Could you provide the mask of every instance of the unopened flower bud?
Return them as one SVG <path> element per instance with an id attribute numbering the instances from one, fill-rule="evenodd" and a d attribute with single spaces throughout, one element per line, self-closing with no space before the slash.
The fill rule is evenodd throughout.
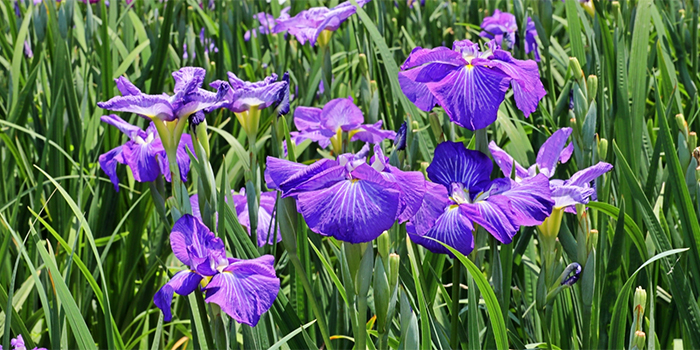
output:
<path id="1" fill-rule="evenodd" d="M 574 78 L 575 79 L 579 81 L 583 79 L 584 77 L 580 64 L 577 58 L 575 57 L 569 57 L 569 67 Z"/>
<path id="2" fill-rule="evenodd" d="M 360 75 L 364 75 L 368 74 L 368 62 L 367 57 L 364 53 L 360 53 L 358 56 L 359 62 L 358 67 Z"/>
<path id="3" fill-rule="evenodd" d="M 399 272 L 400 256 L 392 252 L 389 256 L 389 270 L 388 272 L 389 282 L 392 289 L 395 288 L 398 282 Z"/>
<path id="4" fill-rule="evenodd" d="M 388 231 L 384 231 L 377 239 L 377 245 L 378 253 L 383 261 L 387 261 L 389 253 L 391 243 Z"/>
<path id="5" fill-rule="evenodd" d="M 589 105 L 595 98 L 597 93 L 598 85 L 598 79 L 596 75 L 589 75 L 588 79 L 587 80 L 587 87 L 588 99 Z"/>
<path id="6" fill-rule="evenodd" d="M 632 350 L 643 350 L 645 346 L 646 342 L 646 336 L 644 332 L 640 330 L 636 330 L 632 336 L 631 343 L 632 344 L 630 348 Z"/>
<path id="7" fill-rule="evenodd" d="M 694 150 L 697 146 L 697 142 L 698 138 L 697 133 L 693 131 L 690 131 L 688 137 L 688 147 L 690 150 Z"/>
<path id="8" fill-rule="evenodd" d="M 688 133 L 688 126 L 683 114 L 678 114 L 675 116 L 675 120 L 679 129 L 687 139 Z"/>
<path id="9" fill-rule="evenodd" d="M 634 302 L 635 315 L 636 317 L 638 313 L 640 315 L 639 316 L 643 317 L 646 305 L 647 295 L 646 290 L 641 287 L 637 287 L 635 291 L 633 300 Z"/>
<path id="10" fill-rule="evenodd" d="M 598 143 L 597 145 L 597 149 L 599 160 L 603 161 L 604 159 L 605 161 L 606 157 L 608 150 L 608 143 L 607 139 L 603 138 L 601 138 Z"/>
<path id="11" fill-rule="evenodd" d="M 580 278 L 582 269 L 580 264 L 575 262 L 568 265 L 562 274 L 561 285 L 564 286 L 571 286 L 577 282 Z"/>

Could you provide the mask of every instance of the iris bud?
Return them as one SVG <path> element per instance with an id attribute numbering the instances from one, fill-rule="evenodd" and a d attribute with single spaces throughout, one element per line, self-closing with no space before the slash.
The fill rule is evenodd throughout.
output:
<path id="1" fill-rule="evenodd" d="M 366 297 L 367 293 L 368 293 L 372 278 L 373 270 L 374 257 L 372 245 L 370 243 L 366 248 L 362 258 L 360 264 L 359 270 L 356 276 L 355 285 L 356 291 L 358 296 L 362 297 Z"/>
<path id="2" fill-rule="evenodd" d="M 634 332 L 632 336 L 631 342 L 632 346 L 629 348 L 632 350 L 640 350 L 644 349 L 646 342 L 646 336 L 644 332 L 640 330 Z"/>
<path id="3" fill-rule="evenodd" d="M 579 279 L 581 275 L 582 269 L 580 264 L 575 262 L 568 265 L 563 272 L 561 276 L 561 286 L 573 286 Z"/>
<path id="4" fill-rule="evenodd" d="M 684 114 L 678 114 L 675 116 L 675 120 L 679 129 L 687 139 L 688 133 L 688 128 L 687 123 L 683 115 Z"/>
<path id="5" fill-rule="evenodd" d="M 398 254 L 392 253 L 389 256 L 389 270 L 388 272 L 389 282 L 392 289 L 396 287 L 398 282 L 399 271 L 400 257 Z"/>
<path id="6" fill-rule="evenodd" d="M 581 81 L 584 78 L 582 69 L 578 60 L 576 57 L 569 57 L 569 68 L 571 71 L 572 75 L 577 81 Z"/>
<path id="7" fill-rule="evenodd" d="M 606 158 L 607 153 L 608 149 L 608 143 L 607 139 L 603 138 L 601 138 L 598 143 L 597 145 L 597 149 L 598 155 L 599 160 L 605 160 Z"/>
<path id="8" fill-rule="evenodd" d="M 381 257 L 382 261 L 387 262 L 388 257 L 391 243 L 390 240 L 389 233 L 385 230 L 377 239 L 377 245 L 378 253 Z"/>
<path id="9" fill-rule="evenodd" d="M 589 105 L 595 98 L 597 93 L 598 83 L 598 79 L 596 75 L 589 75 L 587 81 L 587 87 L 588 99 Z"/>
<path id="10" fill-rule="evenodd" d="M 647 298 L 647 294 L 645 290 L 641 287 L 637 287 L 635 291 L 633 300 L 634 302 L 634 311 L 635 311 L 634 315 L 635 317 L 644 315 Z"/>
<path id="11" fill-rule="evenodd" d="M 377 319 L 378 330 L 381 331 L 385 329 L 388 309 L 391 296 L 391 290 L 387 278 L 384 266 L 381 259 L 376 259 L 375 264 L 373 287 L 375 308 Z"/>
<path id="12" fill-rule="evenodd" d="M 358 55 L 359 62 L 358 67 L 360 75 L 364 75 L 368 74 L 368 65 L 367 56 L 363 53 L 362 53 Z"/>

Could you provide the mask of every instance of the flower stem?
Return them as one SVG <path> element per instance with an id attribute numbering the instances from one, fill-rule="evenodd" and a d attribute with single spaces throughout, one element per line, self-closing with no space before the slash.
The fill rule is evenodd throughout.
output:
<path id="1" fill-rule="evenodd" d="M 366 350 L 367 330 L 367 322 L 366 318 L 367 312 L 367 295 L 358 297 L 358 317 L 357 315 L 358 323 L 358 333 L 355 338 L 355 350 Z"/>
<path id="2" fill-rule="evenodd" d="M 304 288 L 307 294 L 310 305 L 314 314 L 317 319 L 320 331 L 328 350 L 333 350 L 332 344 L 330 338 L 326 321 L 324 315 L 319 308 L 315 298 L 313 294 L 313 290 L 304 271 L 305 271 L 296 253 L 289 253 L 290 259 L 299 273 Z"/>
<path id="3" fill-rule="evenodd" d="M 451 321 L 450 344 L 450 349 L 459 349 L 459 328 L 459 314 L 460 308 L 459 304 L 460 296 L 461 268 L 461 263 L 455 260 L 453 264 L 452 283 L 452 310 Z"/>

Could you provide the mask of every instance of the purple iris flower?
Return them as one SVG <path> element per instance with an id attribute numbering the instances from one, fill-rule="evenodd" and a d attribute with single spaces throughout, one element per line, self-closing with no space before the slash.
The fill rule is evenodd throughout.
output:
<path id="1" fill-rule="evenodd" d="M 253 16 L 260 24 L 257 28 L 254 28 L 245 32 L 244 36 L 244 40 L 248 41 L 253 37 L 257 37 L 258 32 L 262 34 L 268 34 L 275 33 L 274 30 L 275 27 L 278 22 L 285 21 L 290 18 L 289 13 L 290 9 L 289 5 L 280 11 L 280 16 L 276 19 L 270 14 L 262 12 L 258 13 Z"/>
<path id="2" fill-rule="evenodd" d="M 492 16 L 485 17 L 481 25 L 482 30 L 480 36 L 487 39 L 493 39 L 498 46 L 507 50 L 512 49 L 516 43 L 518 33 L 518 29 L 515 16 L 509 13 L 496 9 Z M 534 22 L 529 16 L 526 24 L 525 53 L 528 54 L 534 51 L 536 61 L 540 62 L 540 57 L 536 47 L 538 47 L 536 39 L 537 33 Z"/>
<path id="3" fill-rule="evenodd" d="M 104 172 L 108 175 L 116 190 L 119 191 L 119 180 L 116 173 L 117 163 L 125 164 L 131 168 L 135 180 L 139 182 L 152 182 L 162 173 L 167 181 L 171 180 L 168 158 L 154 124 L 151 122 L 145 131 L 140 128 L 129 123 L 115 115 L 101 116 L 101 121 L 116 127 L 128 136 L 130 140 L 104 154 L 99 156 L 99 163 Z M 185 148 L 194 149 L 190 135 L 184 133 L 177 148 L 177 161 L 183 183 L 186 182 L 190 164 L 190 159 Z"/>
<path id="4" fill-rule="evenodd" d="M 308 139 L 318 143 L 324 149 L 333 143 L 334 150 L 338 153 L 341 148 L 342 138 L 342 132 L 347 132 L 351 141 L 361 141 L 375 144 L 380 143 L 385 139 L 394 139 L 396 135 L 395 131 L 381 129 L 382 121 L 372 124 L 363 124 L 364 118 L 362 112 L 353 102 L 352 96 L 347 98 L 338 98 L 330 101 L 323 108 L 305 107 L 296 107 L 294 114 L 294 123 L 299 131 L 290 133 L 297 145 Z"/>
<path id="5" fill-rule="evenodd" d="M 407 226 L 407 232 L 412 240 L 433 252 L 453 255 L 435 239 L 454 248 L 466 256 L 474 249 L 473 233 L 477 224 L 481 226 L 503 244 L 511 243 L 520 226 L 532 226 L 542 223 L 551 213 L 553 205 L 547 179 L 543 174 L 519 183 L 511 180 L 502 178 L 491 181 L 490 176 L 493 166 L 491 161 L 484 153 L 466 149 L 462 143 L 444 142 L 436 147 L 433 161 L 427 169 L 429 180 L 425 196 L 421 207 Z"/>
<path id="6" fill-rule="evenodd" d="M 496 145 L 493 141 L 488 145 L 495 161 L 505 176 L 509 177 L 514 173 L 516 182 L 522 182 L 542 174 L 548 177 L 555 208 L 566 208 L 567 212 L 575 212 L 573 205 L 578 204 L 587 204 L 592 196 L 595 196 L 595 189 L 591 185 L 592 181 L 612 169 L 612 165 L 604 162 L 600 162 L 576 173 L 567 180 L 551 179 L 559 162 L 564 163 L 569 160 L 573 152 L 573 142 L 567 145 L 567 141 L 572 132 L 572 128 L 562 128 L 554 133 L 540 148 L 537 155 L 536 162 L 527 169 L 522 166 L 503 150 Z"/>
<path id="7" fill-rule="evenodd" d="M 114 97 L 108 101 L 97 103 L 99 107 L 108 110 L 134 113 L 153 120 L 158 119 L 165 121 L 171 121 L 176 119 L 185 118 L 200 111 L 207 113 L 223 106 L 226 102 L 225 97 L 230 93 L 230 87 L 227 83 L 218 81 L 211 84 L 218 92 L 211 92 L 201 88 L 206 72 L 203 68 L 195 67 L 184 67 L 172 74 L 175 81 L 174 95 L 170 96 L 166 94 L 156 95 L 144 94 L 126 78 L 122 77 L 116 79 L 116 84 L 122 95 Z"/>
<path id="8" fill-rule="evenodd" d="M 261 192 L 260 201 L 258 211 L 257 230 L 256 228 L 258 242 L 258 246 L 263 247 L 266 243 L 271 245 L 276 242 L 280 242 L 282 239 L 278 226 L 276 231 L 271 231 L 271 225 L 274 221 L 275 215 L 276 192 Z M 245 188 L 241 188 L 238 194 L 232 194 L 239 223 L 248 230 L 249 234 L 251 225 L 249 215 L 246 193 Z M 198 199 L 198 195 L 195 194 L 190 197 L 190 202 L 194 216 L 201 219 L 201 214 Z"/>
<path id="9" fill-rule="evenodd" d="M 539 102 L 546 93 L 540 80 L 537 63 L 531 60 L 522 61 L 513 58 L 509 52 L 491 46 L 489 50 L 481 52 L 478 45 L 468 40 L 454 42 L 452 51 L 444 46 L 432 49 L 415 48 L 401 67 L 399 81 L 404 94 L 419 108 L 428 112 L 437 104 L 441 105 L 452 121 L 461 126 L 471 130 L 484 128 L 496 120 L 498 108 L 505 98 L 505 94 L 510 84 L 513 89 L 516 105 L 527 117 L 536 109 Z"/>
<path id="10" fill-rule="evenodd" d="M 299 42 L 303 45 L 308 41 L 313 47 L 323 31 L 334 31 L 338 29 L 343 22 L 356 13 L 356 8 L 351 2 L 346 1 L 331 9 L 324 7 L 314 7 L 304 11 L 299 12 L 296 16 L 283 20 L 278 18 L 273 31 L 275 33 L 287 32 L 295 36 Z M 364 6 L 370 0 L 358 0 L 357 3 L 360 7 Z"/>
<path id="11" fill-rule="evenodd" d="M 261 81 L 257 82 L 243 81 L 230 71 L 228 77 L 231 88 L 228 92 L 225 99 L 229 102 L 224 106 L 232 111 L 238 113 L 247 111 L 252 107 L 257 107 L 257 109 L 263 109 L 272 106 L 280 106 L 281 109 L 288 108 L 289 101 L 288 97 L 289 91 L 289 84 L 288 75 L 280 81 L 277 81 L 278 77 L 275 73 Z M 216 88 L 221 84 L 227 84 L 221 81 L 212 82 L 212 86 Z M 281 106 L 286 100 L 286 107 Z"/>
<path id="12" fill-rule="evenodd" d="M 205 55 L 207 55 L 211 52 L 218 53 L 218 48 L 217 48 L 213 39 L 205 37 L 205 29 L 203 26 L 202 28 L 199 35 L 200 42 L 203 47 L 204 47 L 204 51 Z"/>
<path id="13" fill-rule="evenodd" d="M 21 334 L 18 334 L 16 338 L 12 338 L 10 344 L 13 348 L 13 350 L 25 350 L 27 349 L 22 336 Z M 32 349 L 35 350 L 46 350 L 46 348 L 40 348 L 36 347 Z M 2 350 L 2 348 L 0 345 L 0 350 Z"/>
<path id="14" fill-rule="evenodd" d="M 421 172 L 404 172 L 390 165 L 377 144 L 374 148 L 374 157 L 370 159 L 371 165 L 366 162 L 369 149 L 367 145 L 357 154 L 344 154 L 339 156 L 337 160 L 323 159 L 310 165 L 300 164 L 268 156 L 265 177 L 268 188 L 280 190 L 283 197 L 294 197 L 297 201 L 297 209 L 302 215 L 311 230 L 322 235 L 332 236 L 339 240 L 354 243 L 369 242 L 391 227 L 395 221 L 404 222 L 411 218 L 420 207 L 425 191 L 425 180 Z"/>
<path id="15" fill-rule="evenodd" d="M 171 245 L 174 255 L 189 268 L 176 273 L 153 297 L 154 303 L 162 310 L 166 323 L 172 319 L 171 308 L 173 293 L 188 295 L 201 285 L 206 294 L 205 301 L 214 303 L 220 306 L 222 310 L 238 322 L 254 327 L 258 322 L 262 313 L 266 312 L 272 305 L 279 291 L 280 281 L 276 276 L 274 268 L 274 256 L 265 255 L 255 259 L 247 260 L 227 258 L 223 241 L 217 237 L 198 219 L 193 216 L 186 214 L 176 222 L 170 235 Z"/>

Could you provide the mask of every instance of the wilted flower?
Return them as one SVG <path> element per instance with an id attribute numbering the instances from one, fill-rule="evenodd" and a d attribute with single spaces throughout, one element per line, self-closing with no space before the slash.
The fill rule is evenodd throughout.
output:
<path id="1" fill-rule="evenodd" d="M 253 16 L 260 24 L 259 27 L 246 31 L 244 35 L 244 40 L 249 41 L 251 37 L 257 37 L 257 33 L 266 34 L 275 33 L 274 30 L 275 27 L 278 22 L 285 21 L 290 18 L 289 13 L 290 9 L 289 5 L 280 11 L 280 16 L 276 19 L 270 14 L 262 12 L 258 13 Z"/>
<path id="2" fill-rule="evenodd" d="M 518 28 L 515 16 L 509 13 L 496 9 L 492 16 L 485 17 L 481 25 L 482 30 L 479 36 L 489 39 L 493 39 L 498 46 L 506 50 L 512 49 L 515 45 L 518 38 Z M 536 39 L 537 33 L 535 25 L 529 16 L 526 24 L 525 53 L 528 54 L 534 51 L 536 61 L 541 60 L 537 49 L 538 45 Z"/>
<path id="3" fill-rule="evenodd" d="M 390 228 L 396 220 L 403 222 L 412 217 L 420 205 L 425 191 L 425 182 L 421 172 L 404 172 L 388 164 L 379 146 L 375 145 L 374 150 L 375 154 L 370 166 L 366 161 L 368 150 L 367 146 L 357 154 L 341 154 L 337 160 L 323 159 L 311 165 L 305 165 L 271 157 L 267 157 L 267 167 L 265 178 L 269 188 L 281 190 L 283 197 L 295 197 L 297 201 L 297 208 L 312 231 L 327 236 L 332 236 L 339 240 L 354 243 L 368 242 L 376 238 L 384 231 Z"/>
<path id="4" fill-rule="evenodd" d="M 167 155 L 153 122 L 149 126 L 145 131 L 140 128 L 129 123 L 115 115 L 101 116 L 101 121 L 116 127 L 131 139 L 125 143 L 99 156 L 99 163 L 103 171 L 108 175 L 116 190 L 119 191 L 119 180 L 116 173 L 117 163 L 125 164 L 131 168 L 135 180 L 139 182 L 152 182 L 162 173 L 167 181 L 172 180 Z M 182 181 L 186 181 L 190 165 L 190 159 L 185 148 L 194 149 L 190 135 L 183 134 L 177 148 L 177 161 Z"/>
<path id="5" fill-rule="evenodd" d="M 275 214 L 276 192 L 262 192 L 260 196 L 260 201 L 258 210 L 257 229 L 256 229 L 258 244 L 261 247 L 267 244 L 271 245 L 282 240 L 278 226 L 276 230 L 270 224 L 274 222 Z M 238 194 L 232 193 L 236 212 L 239 223 L 248 230 L 249 236 L 251 227 L 245 188 L 241 188 Z M 199 207 L 198 194 L 195 194 L 190 197 L 190 202 L 192 210 L 192 215 L 201 219 L 201 212 Z"/>
<path id="6" fill-rule="evenodd" d="M 318 143 L 323 149 L 331 145 L 336 153 L 340 155 L 342 148 L 342 133 L 346 132 L 350 141 L 361 141 L 375 144 L 381 142 L 385 139 L 394 139 L 396 135 L 395 131 L 381 129 L 382 121 L 372 124 L 363 124 L 364 118 L 362 112 L 353 102 L 352 97 L 330 100 L 323 108 L 303 107 L 296 107 L 294 114 L 294 123 L 299 131 L 290 133 L 297 145 L 308 139 Z"/>
<path id="7" fill-rule="evenodd" d="M 539 102 L 546 93 L 540 80 L 537 63 L 531 60 L 525 61 L 514 59 L 509 52 L 494 47 L 484 52 L 480 51 L 479 46 L 468 40 L 454 42 L 452 51 L 444 46 L 432 49 L 415 48 L 401 67 L 399 82 L 404 93 L 418 108 L 429 112 L 437 103 L 443 108 L 453 122 L 470 130 L 485 128 L 496 120 L 498 108 L 503 101 L 509 85 L 512 86 L 517 107 L 528 117 L 535 110 Z"/>
<path id="8" fill-rule="evenodd" d="M 343 22 L 356 13 L 356 7 L 351 2 L 346 1 L 331 9 L 324 7 L 316 7 L 300 12 L 296 16 L 283 20 L 278 17 L 273 33 L 280 33 L 286 31 L 295 36 L 302 45 L 308 41 L 313 47 L 323 32 L 328 35 L 333 31 L 337 30 Z M 369 0 L 358 0 L 357 3 L 360 7 L 369 2 Z M 323 38 L 322 44 L 326 44 L 329 38 Z"/>
<path id="9" fill-rule="evenodd" d="M 189 268 L 176 273 L 153 297 L 154 303 L 162 310 L 166 323 L 172 319 L 171 306 L 174 291 L 180 295 L 188 295 L 201 285 L 202 290 L 206 293 L 205 301 L 219 305 L 223 311 L 238 322 L 254 327 L 258 322 L 261 315 L 271 307 L 279 291 L 280 281 L 276 276 L 274 268 L 274 256 L 265 255 L 255 259 L 247 260 L 227 258 L 224 243 L 194 216 L 186 214 L 176 222 L 170 235 L 171 245 L 174 255 Z"/>
<path id="10" fill-rule="evenodd" d="M 445 243 L 465 255 L 469 254 L 474 248 L 473 232 L 476 224 L 481 226 L 503 244 L 509 244 L 521 225 L 532 226 L 541 223 L 551 212 L 553 204 L 546 177 L 542 175 L 517 183 L 509 179 L 498 179 L 491 181 L 490 176 L 493 167 L 490 159 L 484 153 L 466 149 L 462 143 L 444 142 L 436 147 L 433 161 L 427 169 L 429 180 L 425 196 L 420 209 L 407 225 L 407 231 L 411 239 L 417 243 L 436 253 L 452 254 L 443 246 L 435 240 Z"/>

